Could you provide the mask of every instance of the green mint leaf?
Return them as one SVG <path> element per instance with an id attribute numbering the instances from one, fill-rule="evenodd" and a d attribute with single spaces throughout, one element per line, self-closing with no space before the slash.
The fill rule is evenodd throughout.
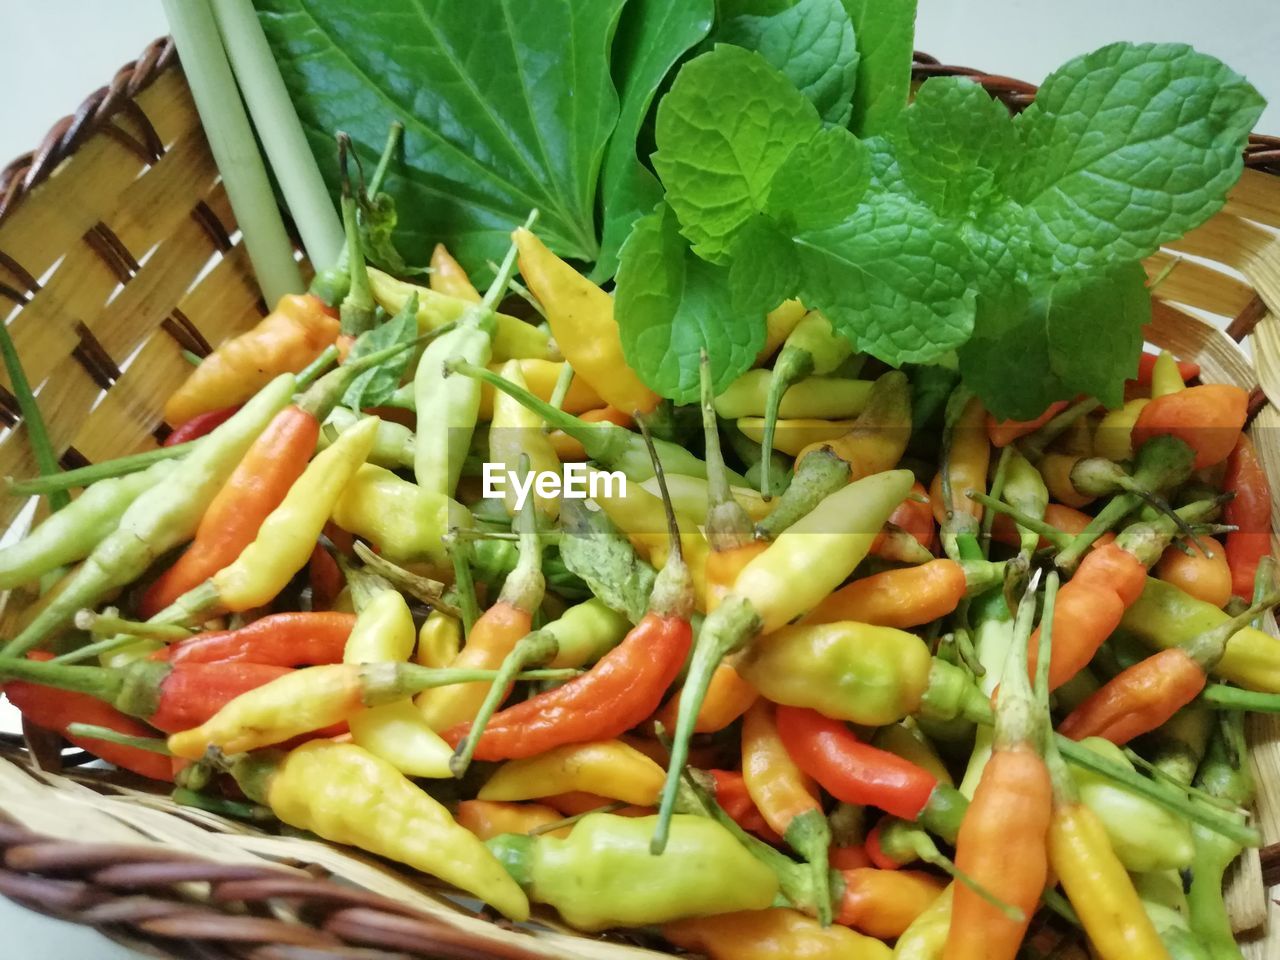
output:
<path id="1" fill-rule="evenodd" d="M 1024 148 L 1009 186 L 1012 197 L 1026 206 L 1029 218 L 1052 238 L 1054 268 L 1067 269 L 1142 258 L 1203 222 L 1222 207 L 1227 192 L 1241 174 L 1243 146 L 1265 103 L 1254 88 L 1219 61 L 1181 44 L 1120 44 L 1111 45 L 1069 62 L 1044 80 L 1034 104 L 1015 121 Z"/>
<path id="2" fill-rule="evenodd" d="M 820 128 L 820 120 L 813 106 L 796 90 L 792 83 L 757 54 L 735 46 L 721 45 L 682 66 L 672 87 L 658 105 L 656 131 L 658 150 L 652 159 L 665 188 L 667 198 L 696 254 L 709 261 L 724 261 L 743 225 L 764 207 L 772 179 L 797 143 L 809 140 Z"/>
<path id="3" fill-rule="evenodd" d="M 636 219 L 652 210 L 664 195 L 659 181 L 638 156 L 638 138 L 656 92 L 679 58 L 709 33 L 715 13 L 713 0 L 629 0 L 623 12 L 614 43 L 611 69 L 621 102 L 618 120 L 608 144 L 601 173 L 603 228 L 601 252 L 592 275 L 598 282 L 612 277 L 618 266 L 618 251 Z"/>
<path id="4" fill-rule="evenodd" d="M 383 405 L 395 393 L 414 355 L 414 350 L 408 349 L 360 373 L 347 388 L 343 395 L 342 404 L 355 410 Z M 415 292 L 394 316 L 360 335 L 352 346 L 347 358 L 348 363 L 375 352 L 398 345 L 411 343 L 418 335 L 417 317 L 418 299 Z"/>
<path id="5" fill-rule="evenodd" d="M 776 172 L 769 189 L 764 212 L 795 230 L 821 229 L 838 223 L 853 211 L 867 190 L 871 180 L 871 158 L 863 143 L 842 127 L 827 127 L 796 147 Z"/>
<path id="6" fill-rule="evenodd" d="M 622 249 L 616 284 L 615 310 L 626 360 L 652 389 L 679 403 L 696 402 L 700 388 L 699 355 L 703 346 L 708 349 L 714 386 L 718 392 L 751 367 L 765 340 L 764 316 L 778 301 L 761 297 L 761 288 L 744 284 L 732 268 L 709 263 L 695 256 L 681 233 L 674 211 L 664 203 L 653 213 L 637 221 Z M 758 220 L 748 228 L 754 235 Z"/>
<path id="7" fill-rule="evenodd" d="M 1069 274 L 1058 279 L 1049 293 L 1045 314 L 1052 370 L 1076 393 L 1090 394 L 1114 409 L 1124 402 L 1124 379 L 1136 376 L 1138 359 L 1143 343 L 1142 329 L 1151 319 L 1151 298 L 1146 286 L 1146 275 L 1140 263 L 1135 261 L 1084 274 Z"/>
<path id="8" fill-rule="evenodd" d="M 729 267 L 730 288 L 735 299 L 735 309 L 744 317 L 751 318 L 762 311 L 770 310 L 796 294 L 800 281 L 799 265 L 796 248 L 792 238 L 782 231 L 775 221 L 764 215 L 758 215 L 746 224 L 739 234 Z"/>
<path id="9" fill-rule="evenodd" d="M 788 78 L 812 102 L 824 121 L 843 126 L 848 124 L 852 109 L 852 96 L 857 73 L 858 56 L 852 24 L 841 0 L 798 0 L 795 5 L 769 16 L 744 15 L 722 22 L 715 37 L 718 42 L 733 44 L 756 52 Z"/>
<path id="10" fill-rule="evenodd" d="M 931 78 L 918 89 L 915 97 L 889 135 L 904 181 L 914 194 L 944 216 L 959 218 L 1000 200 L 1001 184 L 1017 157 L 1018 138 L 1007 108 L 968 78 Z"/>
<path id="11" fill-rule="evenodd" d="M 1000 419 L 1030 419 L 1039 415 L 1051 402 L 1072 397 L 1072 391 L 1052 372 L 1049 343 L 1043 313 L 1035 308 L 1030 292 L 1021 283 L 978 296 L 972 337 L 958 350 L 962 381 L 980 397 L 989 413 Z"/>
<path id="12" fill-rule="evenodd" d="M 395 240 L 409 262 L 428 262 L 433 243 L 443 240 L 468 270 L 479 271 L 489 259 L 500 260 L 509 244 L 510 224 L 539 209 L 539 235 L 561 256 L 594 261 L 598 250 L 596 219 L 597 178 L 606 142 L 618 116 L 618 100 L 609 73 L 610 47 L 624 0 L 562 0 L 461 3 L 450 0 L 383 0 L 373 5 L 334 0 L 254 0 L 261 21 L 318 162 L 336 197 L 338 185 L 332 136 L 336 129 L 347 130 L 370 169 L 380 153 L 390 119 L 404 122 L 404 163 L 392 165 L 383 188 L 397 197 L 401 218 Z"/>
<path id="13" fill-rule="evenodd" d="M 967 251 L 952 229 L 925 206 L 898 194 L 870 191 L 850 217 L 829 228 L 801 233 L 795 237 L 801 276 L 800 298 L 810 307 L 820 309 L 857 348 L 892 364 L 931 361 L 966 341 L 973 325 L 972 295 L 966 288 L 972 269 Z"/>
<path id="14" fill-rule="evenodd" d="M 916 8 L 916 0 L 843 0 L 851 16 L 860 55 L 854 97 L 851 127 L 861 137 L 883 132 L 892 125 L 907 103 L 911 80 Z"/>

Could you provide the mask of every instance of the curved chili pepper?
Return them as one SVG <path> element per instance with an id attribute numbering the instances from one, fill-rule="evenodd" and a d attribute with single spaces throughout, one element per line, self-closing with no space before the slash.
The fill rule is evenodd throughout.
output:
<path id="1" fill-rule="evenodd" d="M 123 668 L 112 668 L 4 659 L 0 664 L 0 677 L 21 679 L 55 688 L 84 694 L 110 704 L 122 713 L 144 719 L 152 726 L 164 732 L 183 730 L 207 721 L 228 703 L 242 694 L 294 673 L 289 668 L 249 663 L 190 663 L 174 664 L 145 660 L 136 661 Z"/>
<path id="2" fill-rule="evenodd" d="M 201 438 L 226 421 L 240 409 L 240 404 L 199 414 L 186 421 L 170 432 L 161 445 L 167 447 L 185 443 Z"/>
<path id="3" fill-rule="evenodd" d="M 280 374 L 299 372 L 335 341 L 341 325 L 321 300 L 310 294 L 283 296 L 274 310 L 249 331 L 225 341 L 190 373 L 185 382 L 165 401 L 164 416 L 169 423 L 184 424 L 200 414 L 243 403 Z"/>
<path id="4" fill-rule="evenodd" d="M 116 766 L 152 780 L 171 781 L 173 777 L 171 760 L 167 757 L 153 752 L 111 742 L 68 735 L 67 729 L 72 723 L 88 724 L 106 728 L 128 736 L 154 737 L 153 729 L 89 694 L 59 689 L 30 681 L 12 680 L 3 684 L 3 694 L 28 722 L 57 733 L 75 745 Z M 28 658 L 39 661 L 50 659 L 53 654 L 43 651 L 33 651 Z"/>
<path id="5" fill-rule="evenodd" d="M 797 957 L 806 960 L 890 960 L 894 953 L 881 941 L 841 926 L 826 926 L 794 909 L 774 909 L 720 914 L 668 923 L 662 927 L 663 936 L 676 946 L 714 960 L 790 960 Z"/>
<path id="6" fill-rule="evenodd" d="M 898 530 L 910 535 L 926 551 L 933 551 L 937 533 L 936 524 L 929 495 L 923 484 L 916 482 L 912 487 L 910 494 L 891 514 L 886 525 L 886 530 Z M 871 553 L 882 556 L 885 535 L 883 531 L 871 548 Z"/>
<path id="7" fill-rule="evenodd" d="M 1248 393 L 1240 387 L 1223 384 L 1209 384 L 1189 388 L 1154 399 L 1143 408 L 1133 428 L 1132 439 L 1135 447 L 1140 447 L 1153 437 L 1168 435 L 1180 439 L 1195 452 L 1194 469 L 1201 469 L 1225 461 L 1237 444 L 1247 417 Z"/>
<path id="8" fill-rule="evenodd" d="M 886 571 L 856 580 L 830 595 L 800 621 L 805 624 L 818 624 L 846 620 L 902 629 L 921 625 L 951 613 L 965 596 L 966 584 L 963 567 L 948 559 L 938 559 L 919 566 Z"/>
<path id="9" fill-rule="evenodd" d="M 298 666 L 339 663 L 355 620 L 354 614 L 336 612 L 300 612 L 267 615 L 239 629 L 207 632 L 154 651 L 149 658 L 175 664 L 189 663 L 245 662 L 278 666 Z"/>
<path id="10" fill-rule="evenodd" d="M 776 712 L 778 732 L 790 756 L 803 771 L 814 778 L 830 794 L 842 802 L 873 806 L 907 820 L 946 820 L 949 800 L 942 796 L 948 792 L 934 776 L 915 764 L 882 750 L 862 743 L 846 725 L 806 708 L 779 706 Z M 940 822 L 940 833 L 954 835 L 954 822 L 950 831 Z M 935 818 L 935 810 L 943 816 Z"/>
<path id="11" fill-rule="evenodd" d="M 986 431 L 991 444 L 998 449 L 1007 446 L 1022 437 L 1034 432 L 1047 423 L 1055 416 L 1069 406 L 1069 401 L 1057 401 L 1050 404 L 1043 413 L 1034 419 L 1025 421 L 1011 420 L 998 420 L 988 413 L 986 420 Z"/>
<path id="12" fill-rule="evenodd" d="M 1167 548 L 1153 569 L 1154 576 L 1176 586 L 1191 596 L 1219 607 L 1225 606 L 1233 593 L 1233 578 L 1223 546 L 1212 537 L 1200 536 L 1197 541 L 1186 545 L 1187 553 L 1178 545 Z"/>
<path id="13" fill-rule="evenodd" d="M 663 770 L 655 761 L 623 741 L 610 740 L 555 748 L 538 756 L 506 763 L 488 780 L 478 793 L 479 800 L 518 801 L 544 798 L 568 792 L 586 792 L 640 806 L 651 806 L 658 797 L 663 781 Z"/>
<path id="14" fill-rule="evenodd" d="M 1037 466 L 1050 496 L 1056 501 L 1070 507 L 1079 509 L 1087 506 L 1095 501 L 1097 497 L 1079 490 L 1073 481 L 1073 472 L 1077 466 L 1085 457 L 1073 454 L 1051 451 L 1043 456 Z"/>
<path id="15" fill-rule="evenodd" d="M 814 376 L 794 382 L 783 395 L 777 416 L 786 419 L 819 419 L 838 420 L 856 417 L 865 408 L 872 389 L 871 381 L 828 376 Z M 768 409 L 768 396 L 772 371 L 763 369 L 752 369 L 743 374 L 721 391 L 714 401 L 715 414 L 726 420 L 763 417 Z"/>
<path id="16" fill-rule="evenodd" d="M 929 908 L 945 889 L 946 883 L 937 876 L 920 871 L 861 868 L 840 871 L 845 886 L 839 902 L 836 922 L 883 940 L 891 940 L 900 936 Z"/>
<path id="17" fill-rule="evenodd" d="M 55 599 L 0 651 L 6 656 L 16 656 L 43 642 L 52 631 L 70 622 L 80 609 L 96 606 L 106 595 L 138 578 L 157 557 L 192 537 L 207 506 L 255 439 L 288 401 L 294 387 L 293 375 L 283 375 L 248 402 L 238 413 L 203 440 L 156 485 L 129 504 L 115 530 L 97 545 Z"/>
<path id="18" fill-rule="evenodd" d="M 1235 496 L 1224 506 L 1224 522 L 1238 528 L 1227 534 L 1225 547 L 1226 557 L 1231 573 L 1233 592 L 1246 599 L 1252 595 L 1259 560 L 1270 553 L 1271 525 L 1271 493 L 1269 481 L 1251 440 L 1242 433 L 1228 459 L 1226 474 L 1223 479 L 1223 490 Z"/>
<path id="19" fill-rule="evenodd" d="M 512 234 L 519 253 L 520 272 L 526 284 L 545 310 L 548 323 L 560 349 L 578 376 L 591 385 L 608 404 L 626 413 L 647 413 L 657 406 L 661 398 L 646 386 L 625 360 L 618 324 L 614 318 L 613 298 L 554 254 L 529 229 L 521 227 Z"/>
<path id="20" fill-rule="evenodd" d="M 934 515 L 944 530 L 953 528 L 960 518 L 970 518 L 976 532 L 976 522 L 981 519 L 982 506 L 966 496 L 968 490 L 986 491 L 991 446 L 986 433 L 986 412 L 977 397 L 970 397 L 957 412 L 949 409 L 950 435 L 944 462 L 930 486 L 930 493 Z M 943 492 L 948 485 L 950 489 L 949 498 Z"/>
<path id="21" fill-rule="evenodd" d="M 433 249 L 430 264 L 429 285 L 431 289 L 439 293 L 477 304 L 483 299 L 470 280 L 466 272 L 451 254 L 443 243 L 437 243 Z"/>
<path id="22" fill-rule="evenodd" d="M 799 452 L 796 459 L 797 469 L 810 454 L 823 449 L 828 450 L 850 465 L 852 480 L 893 469 L 905 453 L 911 430 L 911 398 L 910 383 L 901 371 L 888 371 L 874 382 L 865 408 L 846 432 L 828 441 L 815 442 Z"/>
<path id="23" fill-rule="evenodd" d="M 714 782 L 714 799 L 740 827 L 770 844 L 780 846 L 784 841 L 768 824 L 749 793 L 742 772 L 712 769 L 707 771 Z"/>
<path id="24" fill-rule="evenodd" d="M 528 900 L 477 837 L 457 824 L 441 804 L 389 764 L 355 745 L 316 739 L 285 754 L 272 749 L 235 759 L 230 771 L 248 798 L 268 806 L 282 822 L 337 843 L 348 844 L 440 878 L 480 898 L 514 921 L 528 918 Z"/>
<path id="25" fill-rule="evenodd" d="M 1132 554 L 1114 543 L 1093 549 L 1087 554 L 1071 579 L 1059 592 L 1053 620 L 1053 639 L 1049 677 L 1050 690 L 1056 689 L 1086 666 L 1101 645 L 1121 622 L 1125 612 L 1140 596 L 1146 581 L 1146 567 Z M 1039 653 L 1040 631 L 1038 627 L 1030 639 L 1028 650 L 1029 669 L 1034 673 Z"/>

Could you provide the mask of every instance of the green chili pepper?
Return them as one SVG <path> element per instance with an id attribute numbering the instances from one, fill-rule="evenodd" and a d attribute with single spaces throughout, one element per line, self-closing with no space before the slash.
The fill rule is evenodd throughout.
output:
<path id="1" fill-rule="evenodd" d="M 373 449 L 368 459 L 369 463 L 390 469 L 412 468 L 414 464 L 414 433 L 410 428 L 390 420 L 380 419 Z M 320 434 L 318 450 L 323 450 L 339 435 L 352 428 L 363 419 L 364 415 L 344 407 L 335 407 L 328 417 Z"/>
<path id="2" fill-rule="evenodd" d="M 126 510 L 141 494 L 155 486 L 176 467 L 172 460 L 158 462 L 144 471 L 101 481 L 87 488 L 83 494 L 63 509 L 53 514 L 22 540 L 0 551 L 0 589 L 9 589 L 35 580 L 58 567 L 83 559 L 107 536 L 115 529 Z"/>
<path id="3" fill-rule="evenodd" d="M 579 667 L 592 663 L 619 644 L 629 631 L 631 624 L 626 617 L 609 608 L 602 600 L 593 597 L 569 608 L 559 618 L 544 625 L 540 632 L 551 635 L 557 643 L 557 652 L 548 665 L 560 668 Z"/>
<path id="4" fill-rule="evenodd" d="M 289 403 L 295 388 L 295 376 L 285 373 L 272 381 L 227 421 L 208 435 L 156 485 L 138 497 L 124 512 L 116 529 L 96 546 L 58 597 L 2 649 L 5 656 L 18 656 L 44 641 L 51 632 L 70 622 L 80 608 L 96 606 L 106 594 L 137 579 L 158 556 L 192 537 L 206 508 L 256 438 L 280 410 Z"/>
<path id="5" fill-rule="evenodd" d="M 745 910 L 760 910 L 771 906 L 780 889 L 775 874 L 737 842 L 733 835 L 715 821 L 692 815 L 673 816 L 668 845 L 662 857 L 650 855 L 649 844 L 657 817 L 631 818 L 595 812 L 577 823 L 567 838 L 506 834 L 487 841 L 489 848 L 534 901 L 552 905 L 570 925 L 590 932 L 616 926 L 643 926 L 685 918 Z"/>

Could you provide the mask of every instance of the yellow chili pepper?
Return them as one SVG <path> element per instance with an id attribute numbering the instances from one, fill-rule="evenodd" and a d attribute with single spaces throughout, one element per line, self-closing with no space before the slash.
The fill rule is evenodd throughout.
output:
<path id="1" fill-rule="evenodd" d="M 544 429 L 544 423 L 540 417 L 505 392 L 494 398 L 492 423 L 489 432 L 489 459 L 511 475 L 517 473 L 522 456 L 528 456 L 528 468 L 536 479 L 544 475 L 557 476 L 561 475 L 561 463 Z M 543 517 L 554 520 L 559 514 L 559 497 L 541 495 L 535 482 L 532 493 L 536 510 Z M 528 388 L 521 374 L 519 361 L 507 361 L 500 372 L 503 377 L 522 388 Z M 516 515 L 518 495 L 512 483 L 506 483 L 503 501 L 509 515 Z"/>
<path id="2" fill-rule="evenodd" d="M 459 619 L 438 609 L 433 609 L 424 621 L 418 633 L 415 661 L 422 666 L 437 668 L 446 667 L 455 659 L 462 646 L 462 627 Z"/>
<path id="3" fill-rule="evenodd" d="M 949 505 L 942 494 L 942 470 L 936 475 L 930 489 L 930 496 L 935 516 L 940 524 L 945 524 L 949 514 L 972 517 L 975 521 L 982 519 L 982 506 L 965 496 L 968 489 L 985 493 L 991 448 L 986 428 L 986 412 L 977 396 L 967 401 L 952 430 L 947 466 L 952 499 Z"/>
<path id="4" fill-rule="evenodd" d="M 435 567 L 448 564 L 448 555 L 442 538 L 451 527 L 470 525 L 470 512 L 450 497 L 429 491 L 381 467 L 366 463 L 358 469 L 342 491 L 332 509 L 332 519 L 337 526 L 369 542 L 386 558 L 397 563 L 426 563 Z"/>
<path id="5" fill-rule="evenodd" d="M 899 371 L 888 371 L 872 384 L 866 405 L 857 418 L 840 436 L 812 444 L 797 453 L 797 467 L 808 454 L 825 447 L 851 466 L 851 481 L 894 468 L 903 457 L 911 432 L 911 388 L 906 376 Z"/>
<path id="6" fill-rule="evenodd" d="M 473 303 L 481 302 L 481 296 L 469 279 L 465 271 L 442 243 L 437 243 L 433 250 L 430 265 L 429 285 L 431 290 L 447 296 Z"/>
<path id="7" fill-rule="evenodd" d="M 392 765 L 403 774 L 417 777 L 444 778 L 452 776 L 449 766 L 452 748 L 426 724 L 410 699 L 406 697 L 398 701 L 357 711 L 347 719 L 354 742 Z M 344 651 L 344 662 L 352 663 L 404 662 L 412 654 L 416 640 L 412 614 L 403 596 L 396 590 L 386 589 L 377 593 L 358 616 Z"/>
<path id="8" fill-rule="evenodd" d="M 833 420 L 814 418 L 791 418 L 777 420 L 773 442 L 773 449 L 797 457 L 805 450 L 817 444 L 831 443 L 855 428 L 856 420 Z M 757 443 L 763 442 L 766 419 L 752 416 L 737 419 L 737 427 L 745 436 Z"/>
<path id="9" fill-rule="evenodd" d="M 1055 807 L 1048 834 L 1048 847 L 1051 866 L 1076 912 L 1094 949 L 1102 960 L 1167 960 L 1169 955 L 1147 914 L 1128 874 L 1113 850 L 1102 824 L 1089 808 L 1079 803 L 1069 803 Z"/>
<path id="10" fill-rule="evenodd" d="M 424 333 L 459 319 L 473 304 L 466 300 L 442 294 L 432 290 L 395 279 L 372 267 L 368 270 L 371 289 L 376 300 L 389 314 L 394 315 L 401 310 L 413 294 L 418 294 L 417 324 L 420 332 Z M 538 328 L 517 318 L 497 313 L 492 346 L 494 360 L 501 361 L 526 358 L 555 359 L 548 335 Z"/>
<path id="11" fill-rule="evenodd" d="M 1071 471 L 1083 457 L 1067 453 L 1049 452 L 1039 461 L 1038 468 L 1047 489 L 1052 499 L 1073 508 L 1081 508 L 1093 502 L 1096 498 L 1078 491 L 1071 479 Z"/>
<path id="12" fill-rule="evenodd" d="M 1178 392 L 1185 389 L 1185 384 L 1180 373 L 1177 360 L 1168 350 L 1162 350 L 1153 364 L 1151 383 L 1151 395 L 1152 399 Z"/>
<path id="13" fill-rule="evenodd" d="M 762 364 L 777 351 L 808 312 L 804 305 L 799 300 L 791 299 L 784 302 L 766 315 L 766 337 L 765 344 L 756 358 L 756 365 Z"/>
<path id="14" fill-rule="evenodd" d="M 707 479 L 679 474 L 667 474 L 666 480 L 673 507 L 678 516 L 690 518 L 707 516 L 709 503 L 709 492 Z M 777 503 L 777 498 L 767 500 L 755 489 L 732 485 L 731 490 L 733 497 L 744 509 L 752 522 L 758 522 L 771 513 Z M 651 495 L 659 497 L 659 486 L 655 476 L 642 482 L 640 486 Z"/>
<path id="15" fill-rule="evenodd" d="M 188 592 L 155 617 L 162 621 L 201 620 L 216 612 L 240 612 L 269 603 L 310 560 L 316 541 L 349 480 L 368 457 L 376 435 L 378 420 L 371 416 L 340 436 L 332 445 L 315 456 L 276 508 L 263 521 L 253 542 L 243 549 L 236 561 Z"/>
<path id="16" fill-rule="evenodd" d="M 636 805 L 649 806 L 654 804 L 663 784 L 664 772 L 658 764 L 634 748 L 618 740 L 612 740 L 562 746 L 532 758 L 505 763 L 477 794 L 480 800 L 513 801 L 536 799 L 574 791 L 582 791 Z"/>
<path id="17" fill-rule="evenodd" d="M 704 955 L 713 960 L 890 960 L 894 953 L 885 943 L 842 926 L 825 926 L 796 910 L 776 908 L 769 910 L 729 913 L 668 923 L 662 927 L 663 936 L 681 949 Z"/>
<path id="18" fill-rule="evenodd" d="M 513 803 L 478 800 L 467 800 L 458 804 L 454 814 L 456 822 L 482 840 L 505 834 L 528 834 L 532 830 L 562 821 L 565 817 L 560 812 L 546 805 L 533 803 Z M 549 836 L 564 838 L 570 834 L 570 827 L 566 827 L 547 832 Z"/>
<path id="19" fill-rule="evenodd" d="M 646 386 L 625 360 L 618 326 L 614 316 L 613 298 L 554 254 L 529 229 L 519 228 L 513 234 L 519 253 L 520 272 L 530 290 L 542 305 L 558 347 L 575 370 L 575 376 L 585 379 L 608 404 L 628 414 L 651 412 L 662 399 Z"/>
<path id="20" fill-rule="evenodd" d="M 528 898 L 481 841 L 454 821 L 445 808 L 387 763 L 355 745 L 317 739 L 297 748 L 284 757 L 272 750 L 242 759 L 232 771 L 248 796 L 270 808 L 281 821 L 335 843 L 344 843 L 404 864 L 472 893 L 515 922 L 529 918 Z"/>
<path id="21" fill-rule="evenodd" d="M 527 358 L 518 361 L 520 371 L 527 389 L 542 401 L 550 402 L 561 373 L 566 365 L 563 361 Z M 604 407 L 605 403 L 590 385 L 580 377 L 574 376 L 560 408 L 566 412 L 578 415 Z M 480 420 L 492 419 L 495 389 L 489 383 L 483 383 L 481 389 Z M 489 365 L 489 369 L 500 373 L 506 361 Z"/>
<path id="22" fill-rule="evenodd" d="M 872 388 L 872 381 L 815 376 L 798 381 L 788 388 L 780 403 L 779 416 L 786 418 L 844 419 L 856 417 L 866 407 Z M 720 393 L 714 400 L 715 411 L 721 418 L 735 420 L 748 417 L 764 417 L 771 378 L 770 370 L 755 369 L 743 374 Z"/>
<path id="23" fill-rule="evenodd" d="M 1126 402 L 1121 408 L 1108 412 L 1099 423 L 1094 435 L 1093 445 L 1095 455 L 1117 462 L 1133 459 L 1134 454 L 1131 437 L 1132 429 L 1144 407 L 1150 402 L 1149 398 L 1138 398 Z"/>
<path id="24" fill-rule="evenodd" d="M 940 960 L 949 933 L 954 885 L 950 884 L 926 910 L 917 917 L 897 941 L 892 955 L 895 960 Z"/>

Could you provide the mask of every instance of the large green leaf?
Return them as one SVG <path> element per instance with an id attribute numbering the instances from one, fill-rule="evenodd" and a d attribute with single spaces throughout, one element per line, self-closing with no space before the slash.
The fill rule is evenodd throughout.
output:
<path id="1" fill-rule="evenodd" d="M 843 0 L 852 20 L 860 57 L 853 104 L 852 128 L 860 137 L 881 133 L 890 127 L 907 103 L 910 88 L 917 0 Z"/>
<path id="2" fill-rule="evenodd" d="M 510 231 L 534 208 L 540 209 L 539 235 L 562 256 L 591 261 L 600 251 L 595 214 L 597 180 L 605 145 L 618 117 L 618 99 L 609 75 L 609 51 L 624 0 L 475 0 L 380 0 L 375 4 L 355 4 L 340 0 L 255 0 L 260 18 L 322 170 L 335 185 L 333 132 L 346 129 L 369 164 L 375 160 L 393 118 L 405 123 L 404 164 L 393 164 L 384 188 L 396 198 L 401 219 L 395 240 L 409 262 L 426 262 L 433 242 L 446 238 L 465 267 L 475 270 L 507 249 Z"/>
<path id="3" fill-rule="evenodd" d="M 637 154 L 637 142 L 645 119 L 658 88 L 680 57 L 708 34 L 714 15 L 714 0 L 630 0 L 624 10 L 613 49 L 612 71 L 622 102 L 617 124 L 607 147 L 600 181 L 603 210 L 603 236 L 601 253 L 593 274 L 596 279 L 610 278 L 617 269 L 617 254 L 636 219 L 652 210 L 662 196 L 662 186 Z"/>

